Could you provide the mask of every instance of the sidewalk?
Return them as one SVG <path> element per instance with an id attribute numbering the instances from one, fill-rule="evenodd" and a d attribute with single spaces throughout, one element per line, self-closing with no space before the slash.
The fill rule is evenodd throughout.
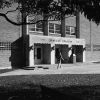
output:
<path id="1" fill-rule="evenodd" d="M 77 63 L 75 64 L 62 64 L 62 68 L 57 69 L 57 65 L 56 64 L 54 65 L 37 65 L 37 67 L 35 66 L 32 67 L 28 69 L 29 68 L 23 69 L 17 69 L 13 71 L 8 72 L 0 74 L 0 76 L 4 76 L 19 75 L 38 75 L 43 74 L 41 75 L 48 74 L 100 74 L 100 63 Z M 40 68 L 37 68 L 38 67 Z"/>

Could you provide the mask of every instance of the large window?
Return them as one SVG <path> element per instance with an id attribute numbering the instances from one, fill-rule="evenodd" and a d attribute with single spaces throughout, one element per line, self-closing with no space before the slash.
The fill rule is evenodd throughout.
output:
<path id="1" fill-rule="evenodd" d="M 60 24 L 50 23 L 49 24 L 49 33 L 58 34 L 60 34 L 61 26 Z M 73 35 L 75 35 L 75 27 L 71 26 L 66 26 L 66 31 L 65 29 L 66 33 L 66 34 Z"/>
<path id="2" fill-rule="evenodd" d="M 41 23 L 36 23 L 38 24 L 29 25 L 29 31 L 32 32 L 43 32 L 43 24 Z"/>
<path id="3" fill-rule="evenodd" d="M 61 25 L 59 24 L 51 23 L 50 22 L 48 26 L 49 28 L 49 33 L 56 34 L 61 34 Z M 41 33 L 42 32 L 43 34 L 43 23 L 42 22 L 40 23 L 29 25 L 29 32 L 40 32 Z M 75 27 L 71 26 L 67 26 L 64 28 L 66 28 L 65 32 L 66 30 L 66 34 L 71 35 L 75 35 Z"/>
<path id="4" fill-rule="evenodd" d="M 54 34 L 57 33 L 55 34 L 60 34 L 60 24 L 50 23 L 49 24 L 49 32 Z"/>

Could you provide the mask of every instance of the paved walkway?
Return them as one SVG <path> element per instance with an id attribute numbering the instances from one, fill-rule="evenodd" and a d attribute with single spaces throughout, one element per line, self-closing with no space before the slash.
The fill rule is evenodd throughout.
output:
<path id="1" fill-rule="evenodd" d="M 17 75 L 36 75 L 43 74 L 41 75 L 48 74 L 100 74 L 100 63 L 78 63 L 74 64 L 62 64 L 62 68 L 57 69 L 57 65 L 56 64 L 54 65 L 39 65 L 35 66 L 35 69 L 34 66 L 30 68 L 20 69 L 15 70 L 13 71 L 0 74 L 0 76 L 4 76 Z"/>

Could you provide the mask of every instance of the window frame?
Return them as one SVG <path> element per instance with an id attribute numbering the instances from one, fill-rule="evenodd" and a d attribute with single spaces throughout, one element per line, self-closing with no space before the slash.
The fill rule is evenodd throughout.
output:
<path id="1" fill-rule="evenodd" d="M 48 30 L 50 34 L 62 34 L 60 33 L 60 29 L 59 30 L 55 27 L 58 25 L 60 26 L 60 24 L 57 24 L 57 23 L 51 23 L 49 22 L 49 27 Z M 52 29 L 50 29 L 50 24 L 53 24 L 53 28 Z M 50 31 L 53 31 L 53 32 L 50 32 Z M 59 31 L 58 33 L 57 31 Z M 60 28 L 60 27 L 59 27 Z"/>
<path id="2" fill-rule="evenodd" d="M 7 51 L 11 50 L 11 42 L 0 42 L 0 51 L 4 51 L 7 50 Z"/>
<path id="3" fill-rule="evenodd" d="M 29 25 L 28 30 L 29 28 L 29 32 L 34 32 L 43 33 L 43 28 L 42 26 L 41 28 L 36 27 L 38 26 L 36 25 L 41 23 L 38 23 L 37 24 Z M 42 30 L 42 31 L 38 31 L 37 29 Z M 42 24 L 43 27 L 43 25 L 43 23 L 40 24 Z M 33 27 L 32 28 L 32 26 L 33 26 Z M 34 30 L 31 30 L 32 29 Z"/>
<path id="4" fill-rule="evenodd" d="M 72 26 L 66 26 L 66 29 L 68 27 L 70 29 L 67 31 L 65 28 L 66 31 L 66 34 L 69 35 L 75 35 L 75 28 L 77 27 Z M 74 29 L 74 32 L 71 30 Z M 68 31 L 69 33 L 67 33 Z"/>

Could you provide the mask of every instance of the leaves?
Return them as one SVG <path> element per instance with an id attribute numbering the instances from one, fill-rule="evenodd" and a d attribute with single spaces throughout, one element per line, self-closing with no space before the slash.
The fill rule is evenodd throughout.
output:
<path id="1" fill-rule="evenodd" d="M 28 15 L 33 14 L 37 14 L 35 15 L 39 14 L 43 15 L 44 13 L 47 17 L 51 18 L 52 16 L 54 19 L 61 20 L 59 19 L 63 18 L 64 15 L 75 15 L 76 11 L 78 11 L 85 14 L 83 15 L 88 19 L 93 21 L 98 24 L 100 23 L 100 0 L 0 0 L 0 8 L 2 8 L 6 6 L 8 7 L 12 5 L 10 4 L 16 3 L 14 2 L 18 3 L 19 9 L 20 12 L 22 13 L 26 13 Z"/>

